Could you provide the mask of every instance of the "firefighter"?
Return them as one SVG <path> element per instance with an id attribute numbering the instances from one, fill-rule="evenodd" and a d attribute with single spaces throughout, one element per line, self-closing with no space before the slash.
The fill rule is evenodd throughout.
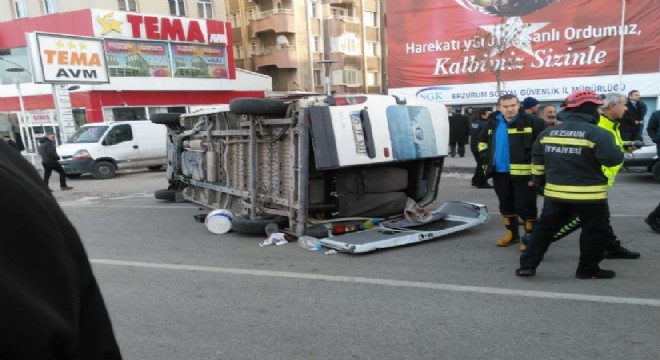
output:
<path id="1" fill-rule="evenodd" d="M 633 151 L 639 148 L 623 141 L 619 131 L 619 121 L 626 110 L 627 96 L 617 93 L 608 93 L 603 98 L 603 104 L 598 126 L 610 132 L 614 137 L 616 142 L 624 153 Z M 605 243 L 605 259 L 637 259 L 641 256 L 639 252 L 631 251 L 622 246 L 610 224 L 608 227 L 608 237 Z M 555 235 L 553 241 L 556 241 L 575 231 L 580 225 L 580 221 L 579 217 L 575 216 Z M 608 178 L 608 186 L 612 186 L 622 164 L 611 167 L 607 167 L 603 166 L 603 172 Z"/>
<path id="2" fill-rule="evenodd" d="M 489 117 L 488 122 L 480 134 L 478 148 L 481 157 L 485 175 L 493 178 L 493 186 L 499 201 L 499 209 L 503 217 L 505 228 L 505 235 L 496 241 L 496 246 L 508 246 L 514 243 L 520 242 L 520 250 L 524 251 L 527 238 L 531 236 L 534 222 L 537 216 L 536 193 L 532 179 L 531 153 L 532 145 L 538 136 L 545 128 L 545 124 L 541 118 L 520 111 L 520 103 L 517 97 L 510 94 L 499 96 L 497 103 L 498 110 Z M 520 239 L 518 217 L 524 220 L 525 237 L 521 243 Z"/>
<path id="3" fill-rule="evenodd" d="M 561 124 L 545 130 L 534 144 L 532 162 L 535 181 L 545 181 L 544 195 L 545 199 L 543 211 L 535 227 L 527 249 L 520 257 L 520 267 L 516 271 L 517 276 L 533 276 L 544 255 L 553 239 L 553 234 L 575 214 L 579 216 L 582 229 L 580 236 L 580 257 L 575 276 L 580 279 L 607 279 L 615 277 L 615 271 L 600 269 L 599 264 L 604 256 L 604 245 L 608 236 L 609 216 L 607 200 L 608 177 L 603 173 L 602 166 L 613 167 L 623 163 L 623 154 L 612 133 L 596 125 L 599 118 L 598 107 L 604 103 L 597 94 L 591 91 L 578 91 L 571 94 L 566 100 L 567 115 L 565 121 Z"/>

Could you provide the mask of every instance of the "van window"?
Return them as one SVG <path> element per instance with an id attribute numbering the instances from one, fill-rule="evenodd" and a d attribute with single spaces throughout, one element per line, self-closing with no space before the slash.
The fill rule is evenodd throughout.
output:
<path id="1" fill-rule="evenodd" d="M 112 128 L 106 137 L 105 143 L 108 145 L 118 144 L 122 142 L 129 141 L 133 140 L 132 129 L 130 125 L 127 124 L 123 125 L 118 125 Z"/>
<path id="2" fill-rule="evenodd" d="M 88 127 L 82 127 L 77 130 L 73 135 L 69 137 L 68 142 L 71 143 L 95 143 L 99 141 L 102 136 L 108 128 L 108 126 L 92 126 Z"/>

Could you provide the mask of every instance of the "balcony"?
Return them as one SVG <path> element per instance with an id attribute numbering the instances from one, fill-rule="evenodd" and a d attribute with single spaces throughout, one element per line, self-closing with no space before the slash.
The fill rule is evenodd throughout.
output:
<path id="1" fill-rule="evenodd" d="M 298 68 L 298 62 L 296 54 L 296 50 L 294 46 L 279 46 L 277 47 L 271 47 L 262 49 L 252 55 L 253 67 L 258 68 L 268 66 L 274 66 L 283 69 L 293 69 Z"/>
<path id="2" fill-rule="evenodd" d="M 328 30 L 329 35 L 333 37 L 338 36 L 346 32 L 360 34 L 362 29 L 359 18 L 355 17 L 341 16 L 332 16 L 327 18 Z"/>
<path id="3" fill-rule="evenodd" d="M 254 20 L 250 21 L 250 34 L 251 38 L 255 38 L 259 33 L 263 32 L 286 33 L 295 33 L 295 23 L 292 11 L 293 10 L 285 9 L 283 10 L 272 10 L 259 13 Z"/>

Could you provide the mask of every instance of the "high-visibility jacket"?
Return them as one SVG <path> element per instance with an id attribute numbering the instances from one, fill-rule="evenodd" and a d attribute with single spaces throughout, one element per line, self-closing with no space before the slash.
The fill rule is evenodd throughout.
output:
<path id="1" fill-rule="evenodd" d="M 616 144 L 621 148 L 622 152 L 625 152 L 624 143 L 621 137 L 619 128 L 621 124 L 617 121 L 611 120 L 602 114 L 597 125 L 611 133 L 614 137 Z M 609 167 L 605 166 L 602 167 L 602 171 L 608 179 L 608 186 L 612 186 L 614 182 L 615 178 L 619 171 L 622 166 L 622 163 L 617 165 Z"/>
<path id="2" fill-rule="evenodd" d="M 531 156 L 532 146 L 537 137 L 545 128 L 545 123 L 542 119 L 532 115 L 521 112 L 518 119 L 514 123 L 510 124 L 507 130 L 508 134 L 510 166 L 510 175 L 516 177 L 524 176 L 529 177 L 532 175 L 531 168 Z M 487 124 L 480 133 L 478 147 L 484 168 L 484 172 L 487 177 L 491 177 L 493 172 L 496 142 L 495 129 L 498 123 L 497 115 L 501 113 L 498 111 L 490 115 Z"/>
<path id="3" fill-rule="evenodd" d="M 532 154 L 533 175 L 545 175 L 544 196 L 555 201 L 579 203 L 601 203 L 606 202 L 607 198 L 608 179 L 602 171 L 603 166 L 611 167 L 623 163 L 623 153 L 610 132 L 595 125 L 596 118 L 587 114 L 575 113 L 569 113 L 564 122 L 542 132 L 533 147 Z"/>

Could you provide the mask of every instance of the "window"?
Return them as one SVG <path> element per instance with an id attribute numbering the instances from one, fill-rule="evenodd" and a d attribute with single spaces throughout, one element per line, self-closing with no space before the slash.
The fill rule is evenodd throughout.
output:
<path id="1" fill-rule="evenodd" d="M 255 11 L 252 9 L 248 9 L 247 12 L 247 19 L 250 20 L 254 20 L 255 18 Z"/>
<path id="2" fill-rule="evenodd" d="M 240 45 L 234 45 L 233 49 L 234 51 L 234 58 L 237 59 L 242 59 L 243 57 L 242 50 L 242 46 Z"/>
<path id="3" fill-rule="evenodd" d="M 182 16 L 186 16 L 185 4 L 185 0 L 167 0 L 169 1 L 170 13 L 171 15 Z"/>
<path id="4" fill-rule="evenodd" d="M 318 4 L 316 3 L 312 3 L 311 6 L 311 17 L 314 18 L 318 18 L 319 16 L 318 8 Z"/>
<path id="5" fill-rule="evenodd" d="M 257 54 L 258 50 L 258 44 L 255 42 L 251 42 L 250 45 L 250 55 L 254 55 Z"/>
<path id="6" fill-rule="evenodd" d="M 277 13 L 282 12 L 283 8 L 283 6 L 281 2 L 277 2 L 276 4 L 275 2 L 275 9 L 277 9 Z"/>
<path id="7" fill-rule="evenodd" d="M 24 2 L 24 0 L 13 0 L 15 14 L 15 18 L 22 18 L 27 17 L 27 13 L 26 8 Z"/>
<path id="8" fill-rule="evenodd" d="M 370 86 L 378 86 L 379 84 L 379 73 L 375 72 L 371 72 L 367 73 L 367 85 Z"/>
<path id="9" fill-rule="evenodd" d="M 342 70 L 332 70 L 332 78 L 333 84 L 341 85 L 354 86 L 360 86 L 360 78 L 361 74 L 359 70 L 355 69 L 347 68 Z"/>
<path id="10" fill-rule="evenodd" d="M 364 15 L 363 24 L 366 26 L 375 27 L 376 25 L 376 13 L 374 12 L 368 11 L 364 11 Z"/>
<path id="11" fill-rule="evenodd" d="M 343 8 L 335 7 L 331 7 L 331 14 L 333 18 L 337 18 L 346 17 L 347 15 L 347 10 Z"/>
<path id="12" fill-rule="evenodd" d="M 366 55 L 369 56 L 374 57 L 378 57 L 379 55 L 378 43 L 376 42 L 368 42 L 365 44 L 366 50 Z"/>
<path id="13" fill-rule="evenodd" d="M 323 85 L 323 80 L 322 71 L 320 70 L 314 70 L 313 76 L 314 84 L 315 86 L 319 86 Z"/>
<path id="14" fill-rule="evenodd" d="M 119 10 L 124 11 L 138 12 L 137 11 L 137 1 L 135 0 L 118 0 L 119 8 Z"/>
<path id="15" fill-rule="evenodd" d="M 321 52 L 320 36 L 313 36 L 312 41 L 312 51 L 315 52 Z"/>
<path id="16" fill-rule="evenodd" d="M 235 28 L 240 26 L 240 17 L 238 13 L 231 13 L 230 16 L 230 21 L 233 27 Z"/>
<path id="17" fill-rule="evenodd" d="M 213 18 L 212 5 L 212 4 L 211 0 L 198 0 L 197 4 L 198 6 L 199 17 L 202 18 Z"/>
<path id="18" fill-rule="evenodd" d="M 43 6 L 44 14 L 52 14 L 57 12 L 56 0 L 44 0 L 43 2 Z"/>
<path id="19" fill-rule="evenodd" d="M 108 145 L 112 145 L 124 142 L 133 140 L 132 131 L 131 125 L 126 124 L 122 125 L 118 125 L 112 128 L 110 132 L 106 136 L 105 140 Z"/>

